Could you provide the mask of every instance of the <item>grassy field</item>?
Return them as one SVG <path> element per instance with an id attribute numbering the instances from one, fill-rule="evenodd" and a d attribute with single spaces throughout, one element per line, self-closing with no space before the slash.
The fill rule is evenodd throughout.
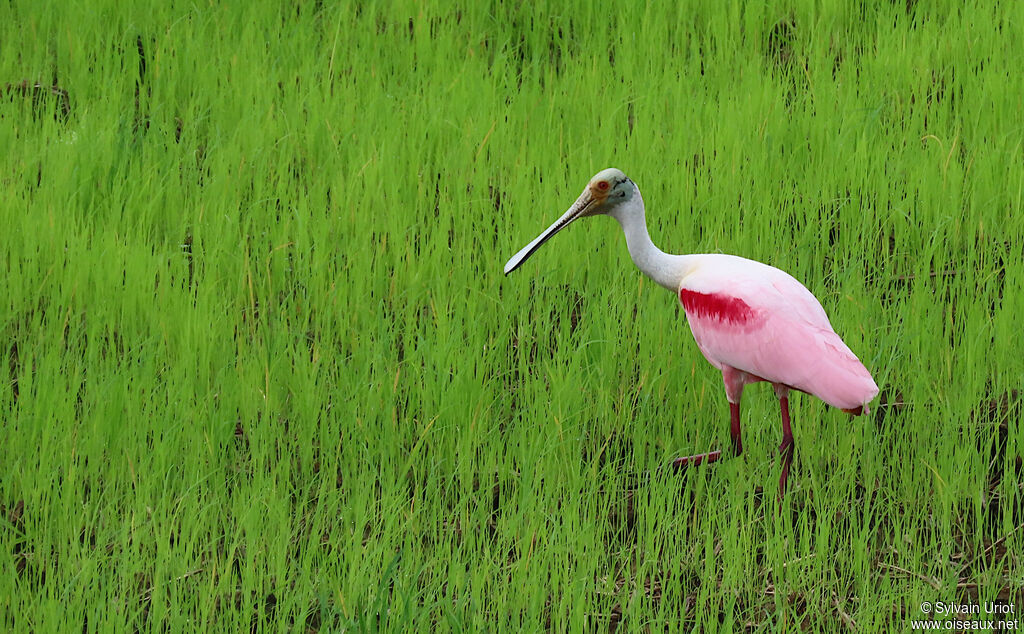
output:
<path id="1" fill-rule="evenodd" d="M 909 632 L 923 602 L 1009 602 L 1024 621 L 1024 428 L 1020 424 L 1024 357 L 1019 316 L 1024 313 L 1024 3 L 785 2 L 624 5 L 389 3 L 61 3 L 13 1 L 0 6 L 0 432 L 0 628 L 21 631 L 556 631 Z M 641 186 L 655 243 L 670 252 L 727 252 L 777 265 L 807 284 L 884 391 L 868 416 L 852 418 L 808 396 L 793 397 L 796 457 L 783 510 L 776 512 L 778 411 L 769 387 L 746 390 L 744 457 L 678 475 L 667 466 L 671 458 L 728 445 L 728 411 L 719 373 L 699 355 L 677 301 L 634 269 L 616 223 L 599 217 L 570 228 L 507 279 L 502 263 L 565 210 L 596 170 L 619 166 Z"/>

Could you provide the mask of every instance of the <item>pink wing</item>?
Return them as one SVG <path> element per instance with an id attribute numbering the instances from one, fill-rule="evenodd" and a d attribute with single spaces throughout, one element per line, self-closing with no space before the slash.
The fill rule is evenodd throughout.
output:
<path id="1" fill-rule="evenodd" d="M 729 366 L 774 383 L 781 383 L 814 395 L 830 405 L 844 409 L 855 409 L 871 400 L 879 391 L 869 372 L 834 331 L 820 303 L 801 283 L 782 271 L 757 262 L 731 256 L 701 256 L 716 259 L 714 266 L 704 267 L 683 280 L 679 294 L 697 345 L 708 360 L 719 369 Z"/>

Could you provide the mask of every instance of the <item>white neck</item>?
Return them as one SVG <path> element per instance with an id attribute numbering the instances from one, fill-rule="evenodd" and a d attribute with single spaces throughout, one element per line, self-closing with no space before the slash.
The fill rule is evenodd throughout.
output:
<path id="1" fill-rule="evenodd" d="M 647 230 L 643 200 L 637 187 L 631 199 L 619 205 L 608 214 L 618 221 L 624 232 L 630 256 L 638 268 L 650 278 L 661 286 L 675 293 L 689 268 L 690 256 L 667 254 L 654 245 Z"/>

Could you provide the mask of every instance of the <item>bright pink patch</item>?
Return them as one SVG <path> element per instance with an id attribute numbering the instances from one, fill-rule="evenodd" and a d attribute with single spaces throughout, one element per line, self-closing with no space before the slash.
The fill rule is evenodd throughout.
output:
<path id="1" fill-rule="evenodd" d="M 706 294 L 683 289 L 679 293 L 680 300 L 688 314 L 699 317 L 705 317 L 719 321 L 740 324 L 744 324 L 752 320 L 755 315 L 754 310 L 741 299 L 718 293 Z"/>

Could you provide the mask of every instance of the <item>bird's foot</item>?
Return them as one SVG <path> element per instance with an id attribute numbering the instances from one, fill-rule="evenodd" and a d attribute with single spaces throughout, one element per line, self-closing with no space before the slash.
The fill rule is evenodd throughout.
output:
<path id="1" fill-rule="evenodd" d="M 721 457 L 721 450 L 716 450 L 710 452 L 678 458 L 672 461 L 672 467 L 677 471 L 683 468 L 694 466 L 698 466 L 704 463 L 712 463 L 718 461 Z"/>

